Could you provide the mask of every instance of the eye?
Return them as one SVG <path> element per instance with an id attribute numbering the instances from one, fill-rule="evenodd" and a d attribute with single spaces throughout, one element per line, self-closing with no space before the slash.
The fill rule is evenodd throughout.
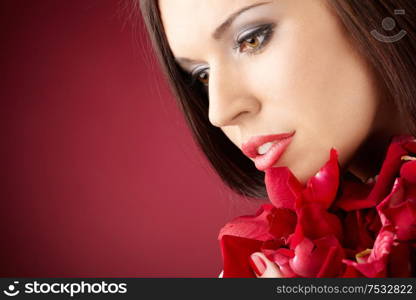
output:
<path id="1" fill-rule="evenodd" d="M 234 49 L 238 49 L 238 51 L 242 53 L 253 54 L 263 48 L 271 38 L 275 25 L 276 24 L 264 24 L 266 25 L 257 26 L 246 31 L 242 33 L 238 36 L 235 44 Z M 191 72 L 192 84 L 198 81 L 207 87 L 209 83 L 209 68 L 206 67 L 202 68 L 197 68 Z"/>
<path id="2" fill-rule="evenodd" d="M 273 24 L 268 24 L 253 28 L 243 33 L 238 36 L 235 48 L 239 50 L 239 52 L 244 53 L 253 53 L 263 48 L 267 43 L 270 39 L 273 32 Z"/>
<path id="3" fill-rule="evenodd" d="M 207 68 L 203 68 L 205 69 L 197 70 L 192 72 L 192 77 L 193 83 L 196 81 L 198 81 L 204 85 L 204 86 L 208 86 L 209 80 L 209 69 Z"/>
<path id="4" fill-rule="evenodd" d="M 203 71 L 199 73 L 197 77 L 198 80 L 205 85 L 209 84 L 208 83 L 209 77 L 209 73 L 205 71 Z"/>

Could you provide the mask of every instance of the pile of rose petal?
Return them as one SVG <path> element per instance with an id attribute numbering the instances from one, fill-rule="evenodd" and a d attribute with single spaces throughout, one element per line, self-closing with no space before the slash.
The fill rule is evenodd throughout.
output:
<path id="1" fill-rule="evenodd" d="M 381 169 L 376 179 L 367 183 L 362 183 L 355 180 L 340 180 L 340 176 L 337 151 L 331 148 L 330 158 L 315 176 L 309 179 L 304 187 L 286 166 L 266 169 L 265 183 L 271 204 L 263 204 L 255 215 L 237 217 L 222 228 L 219 235 L 223 261 L 224 277 L 256 277 L 249 263 L 249 256 L 254 252 L 261 252 L 278 266 L 284 277 L 415 277 L 416 262 L 416 138 L 409 136 L 395 136 L 390 144 Z"/>

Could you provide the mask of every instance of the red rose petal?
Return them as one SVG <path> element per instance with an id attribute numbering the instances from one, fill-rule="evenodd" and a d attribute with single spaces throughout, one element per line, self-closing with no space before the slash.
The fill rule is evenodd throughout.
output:
<path id="1" fill-rule="evenodd" d="M 412 267 L 411 246 L 407 243 L 399 243 L 392 248 L 389 259 L 388 267 L 389 273 L 389 277 L 412 277 Z"/>
<path id="2" fill-rule="evenodd" d="M 338 188 L 339 182 L 339 176 L 338 155 L 336 149 L 332 148 L 330 152 L 330 159 L 314 176 L 309 179 L 307 183 L 306 188 L 303 192 L 303 199 L 308 202 L 319 203 L 325 208 L 330 207 L 336 196 Z"/>
<path id="3" fill-rule="evenodd" d="M 301 193 L 302 189 L 302 185 L 289 169 L 286 167 L 277 167 L 273 168 L 270 168 L 265 171 L 265 183 L 269 199 L 274 206 L 278 208 L 283 208 L 294 209 L 295 207 L 296 200 Z"/>
<path id="4" fill-rule="evenodd" d="M 338 277 L 343 271 L 345 267 L 342 262 L 342 261 L 344 257 L 344 252 L 341 246 L 337 243 L 337 245 L 334 245 L 330 247 L 325 257 L 325 259 L 322 263 L 322 265 L 320 270 L 316 277 L 319 278 Z"/>
<path id="5" fill-rule="evenodd" d="M 322 277 L 331 277 L 339 275 L 343 270 L 342 260 L 343 258 L 343 252 L 341 247 L 336 238 L 332 236 L 329 236 L 313 241 L 306 238 L 295 247 L 295 257 L 290 260 L 290 266 L 295 273 L 303 277 L 315 277 L 319 274 Z M 331 261 L 329 265 L 328 257 Z"/>
<path id="6" fill-rule="evenodd" d="M 347 264 L 344 272 L 342 276 L 340 277 L 347 278 L 354 278 L 365 277 L 364 275 L 359 272 L 356 268 L 348 264 Z M 343 260 L 343 262 L 347 261 L 348 260 Z"/>
<path id="7" fill-rule="evenodd" d="M 384 199 L 377 207 L 382 222 L 384 226 L 393 225 L 397 236 L 397 240 L 404 241 L 416 240 L 416 199 L 412 197 L 407 197 L 405 182 L 402 178 L 397 178 L 392 191 L 389 196 Z"/>
<path id="8" fill-rule="evenodd" d="M 365 263 L 358 263 L 354 261 L 348 260 L 343 260 L 344 263 L 348 265 L 357 269 L 361 273 L 365 276 L 371 278 L 382 277 L 386 277 L 387 273 L 387 269 L 388 257 L 392 249 L 394 241 L 394 234 L 391 230 L 387 228 L 383 228 L 380 232 L 377 237 L 370 255 Z"/>
<path id="9" fill-rule="evenodd" d="M 297 226 L 300 226 L 304 237 L 311 239 L 316 239 L 324 237 L 330 235 L 334 235 L 340 240 L 342 240 L 342 226 L 340 221 L 337 216 L 328 212 L 324 209 L 320 203 L 312 203 L 305 205 L 299 209 L 298 214 L 298 220 Z"/>
<path id="10" fill-rule="evenodd" d="M 400 177 L 403 178 L 410 183 L 415 184 L 416 182 L 416 161 L 409 161 L 405 163 L 404 163 L 401 168 L 400 171 Z"/>
<path id="11" fill-rule="evenodd" d="M 347 214 L 343 221 L 344 227 L 343 225 L 344 230 L 343 235 L 344 235 L 343 244 L 344 247 L 355 250 L 355 252 L 360 252 L 368 248 L 372 248 L 373 244 L 374 244 L 373 233 L 371 230 L 371 220 L 366 219 L 368 215 L 372 215 L 373 218 L 378 218 L 377 214 L 367 210 L 367 212 L 362 210 L 360 211 L 353 211 Z"/>
<path id="12" fill-rule="evenodd" d="M 243 216 L 238 217 L 229 222 L 220 230 L 218 238 L 219 240 L 225 235 L 230 235 L 238 237 L 242 237 L 264 241 L 274 239 L 274 236 L 270 232 L 270 225 L 268 217 L 276 208 L 269 204 L 263 204 L 260 208 L 255 215 L 251 215 Z"/>
<path id="13" fill-rule="evenodd" d="M 259 251 L 262 243 L 261 241 L 226 235 L 221 237 L 220 243 L 223 260 L 223 278 L 229 278 L 233 277 L 242 278 L 256 278 L 255 274 L 249 263 L 249 258 L 252 253 Z"/>
<path id="14" fill-rule="evenodd" d="M 270 234 L 276 238 L 281 238 L 287 239 L 289 235 L 293 233 L 297 222 L 297 218 L 296 213 L 292 210 L 284 208 L 276 208 L 273 213 L 268 216 L 268 220 L 270 225 Z"/>
<path id="15" fill-rule="evenodd" d="M 389 193 L 391 189 L 396 177 L 400 176 L 400 167 L 405 162 L 401 160 L 401 157 L 407 154 L 407 152 L 403 147 L 403 146 L 409 138 L 402 136 L 397 137 L 393 138 L 393 142 L 389 145 L 386 156 L 376 181 L 375 185 L 370 194 L 367 200 L 372 202 L 378 203 L 384 199 Z"/>
<path id="16" fill-rule="evenodd" d="M 404 138 L 405 140 L 403 143 L 403 148 L 409 152 L 413 154 L 416 154 L 416 140 L 415 138 L 411 136 L 408 136 Z"/>
<path id="17" fill-rule="evenodd" d="M 335 201 L 334 206 L 343 209 L 344 211 L 348 211 L 359 210 L 367 208 L 375 207 L 376 202 L 368 198 L 369 194 L 370 194 L 374 184 L 365 184 L 352 181 L 345 181 L 341 183 L 341 194 L 339 198 Z"/>
<path id="18" fill-rule="evenodd" d="M 224 277 L 256 277 L 249 263 L 249 256 L 254 252 L 260 251 L 279 266 L 281 273 L 286 277 L 384 277 L 388 276 L 403 277 L 415 275 L 416 267 L 416 184 L 416 162 L 400 160 L 402 156 L 416 153 L 416 139 L 408 136 L 393 137 L 376 182 L 366 184 L 346 179 L 340 183 L 337 152 L 333 147 L 329 160 L 316 175 L 307 181 L 306 187 L 302 186 L 295 176 L 285 167 L 266 169 L 265 183 L 271 203 L 262 206 L 256 214 L 236 218 L 222 228 L 219 235 L 224 263 Z M 360 252 L 364 252 L 360 259 L 356 255 Z"/>

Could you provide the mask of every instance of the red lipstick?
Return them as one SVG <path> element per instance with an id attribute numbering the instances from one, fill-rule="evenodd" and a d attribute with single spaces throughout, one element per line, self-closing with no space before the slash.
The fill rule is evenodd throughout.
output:
<path id="1" fill-rule="evenodd" d="M 263 171 L 273 166 L 280 158 L 290 143 L 295 132 L 294 130 L 293 132 L 280 134 L 270 135 L 255 136 L 251 138 L 245 143 L 242 146 L 242 150 L 245 155 L 251 158 L 253 158 L 257 169 Z M 266 151 L 265 153 L 259 154 L 258 150 L 261 145 L 263 147 L 262 151 Z"/>

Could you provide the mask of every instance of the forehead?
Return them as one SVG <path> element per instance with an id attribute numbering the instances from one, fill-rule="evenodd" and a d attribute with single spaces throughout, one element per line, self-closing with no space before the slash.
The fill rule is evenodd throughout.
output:
<path id="1" fill-rule="evenodd" d="M 186 53 L 195 53 L 192 49 L 194 43 L 203 41 L 208 44 L 212 33 L 222 22 L 226 20 L 228 16 L 243 7 L 266 1 L 258 0 L 159 0 L 159 8 L 165 32 L 170 46 L 175 56 L 187 56 Z"/>

